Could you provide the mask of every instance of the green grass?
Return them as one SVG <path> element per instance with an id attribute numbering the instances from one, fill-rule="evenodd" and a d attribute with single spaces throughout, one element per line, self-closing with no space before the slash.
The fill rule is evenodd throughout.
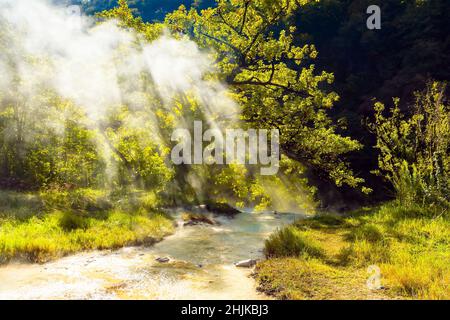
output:
<path id="1" fill-rule="evenodd" d="M 311 236 L 308 231 L 302 231 L 292 226 L 288 226 L 273 233 L 267 241 L 266 239 L 264 252 L 267 257 L 281 257 L 305 255 L 313 257 L 319 257 L 323 256 L 323 250 L 315 240 Z"/>
<path id="2" fill-rule="evenodd" d="M 106 249 L 114 249 L 129 245 L 151 244 L 165 236 L 173 232 L 173 223 L 168 217 L 156 210 L 150 202 L 153 196 L 145 193 L 131 196 L 111 197 L 102 191 L 88 189 L 71 192 L 54 192 L 40 195 L 32 194 L 25 195 L 8 192 L 0 192 L 0 263 L 4 263 L 14 259 L 19 259 L 34 262 L 43 262 L 72 253 L 83 250 Z"/>
<path id="3" fill-rule="evenodd" d="M 364 279 L 365 274 L 359 270 L 340 268 L 325 263 L 320 259 L 312 258 L 303 256 L 302 258 L 297 258 L 289 257 L 269 259 L 261 263 L 257 266 L 257 277 L 259 284 L 259 290 L 276 297 L 279 299 L 296 300 L 304 300 L 313 299 L 317 300 L 356 299 L 382 299 L 386 296 L 371 292 L 367 287 L 359 285 Z"/>
<path id="4" fill-rule="evenodd" d="M 0 191 L 0 221 L 10 219 L 14 219 L 23 221 L 31 217 L 36 216 L 42 214 L 44 207 L 44 203 L 40 196 L 36 194 L 26 193 L 19 193 L 3 191 Z"/>
<path id="5" fill-rule="evenodd" d="M 280 298 L 289 299 L 304 298 L 319 299 L 325 297 L 327 288 L 336 291 L 334 297 L 341 296 L 350 289 L 354 292 L 360 292 L 359 298 L 369 297 L 374 294 L 380 294 L 381 298 L 400 297 L 418 299 L 450 299 L 450 221 L 447 215 L 436 216 L 428 210 L 419 207 L 403 208 L 391 202 L 379 208 L 366 209 L 354 212 L 345 217 L 331 216 L 321 216 L 298 222 L 291 226 L 274 234 L 266 243 L 266 254 L 270 259 L 258 265 L 258 278 L 262 288 Z M 368 294 L 365 285 L 368 275 L 366 271 L 369 265 L 377 265 L 380 269 L 384 290 Z M 322 253 L 311 259 L 310 246 Z M 332 273 L 349 276 L 344 282 Z M 297 276 L 292 276 L 285 268 L 296 269 Z M 306 275 L 303 270 L 311 270 Z"/>

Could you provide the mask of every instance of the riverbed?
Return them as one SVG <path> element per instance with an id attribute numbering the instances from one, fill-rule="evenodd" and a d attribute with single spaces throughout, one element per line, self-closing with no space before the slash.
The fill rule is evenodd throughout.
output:
<path id="1" fill-rule="evenodd" d="M 181 210 L 176 210 L 171 213 L 178 225 L 176 233 L 151 247 L 129 247 L 114 251 L 98 251 L 81 253 L 44 264 L 10 264 L 0 268 L 0 299 L 140 299 L 163 300 L 178 299 L 206 300 L 225 299 L 239 300 L 252 299 L 269 299 L 257 291 L 255 282 L 251 276 L 252 269 L 234 267 L 234 263 L 248 259 L 263 259 L 264 240 L 276 229 L 303 217 L 303 215 L 287 213 L 276 215 L 272 212 L 260 213 L 243 212 L 232 219 L 225 217 L 215 217 L 217 225 L 184 226 L 180 218 Z M 170 262 L 162 263 L 155 260 L 159 258 L 169 258 Z"/>

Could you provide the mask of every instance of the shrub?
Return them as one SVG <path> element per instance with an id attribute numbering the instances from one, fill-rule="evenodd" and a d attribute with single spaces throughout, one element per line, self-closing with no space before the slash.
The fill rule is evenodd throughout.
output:
<path id="1" fill-rule="evenodd" d="M 375 106 L 375 122 L 370 125 L 377 138 L 376 148 L 380 150 L 379 161 L 379 174 L 384 176 L 392 185 L 402 206 L 409 206 L 418 204 L 429 207 L 442 207 L 441 213 L 447 211 L 450 207 L 450 106 L 445 99 L 446 84 L 435 82 L 428 84 L 424 91 L 416 93 L 415 105 L 411 106 L 412 114 L 407 116 L 400 111 L 398 99 L 394 99 L 394 107 L 390 109 L 390 117 L 385 117 L 385 106 L 379 102 Z"/>
<path id="2" fill-rule="evenodd" d="M 61 217 L 59 221 L 59 223 L 60 227 L 64 229 L 66 231 L 71 231 L 79 229 L 87 229 L 89 225 L 89 220 L 79 214 L 72 212 L 65 212 Z"/>

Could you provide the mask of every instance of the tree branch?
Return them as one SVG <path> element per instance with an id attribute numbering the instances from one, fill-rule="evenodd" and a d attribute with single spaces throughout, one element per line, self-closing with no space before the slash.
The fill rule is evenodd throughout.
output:
<path id="1" fill-rule="evenodd" d="M 240 30 L 240 34 L 242 34 L 245 24 L 247 16 L 248 9 L 250 4 L 250 1 L 246 1 L 245 5 L 245 9 L 241 25 Z"/>
<path id="2" fill-rule="evenodd" d="M 217 10 L 217 11 L 222 21 L 222 23 L 229 27 L 229 28 L 235 32 L 240 35 L 242 35 L 242 33 L 237 29 L 226 21 L 225 18 L 222 13 L 219 7 Z"/>
<path id="3" fill-rule="evenodd" d="M 287 91 L 288 92 L 293 93 L 303 98 L 307 98 L 309 95 L 303 91 L 298 90 L 294 89 L 288 84 L 287 86 L 270 81 L 261 81 L 258 79 L 254 77 L 250 78 L 250 79 L 242 81 L 229 81 L 228 83 L 229 85 L 240 86 L 245 85 L 266 86 L 271 86 L 275 87 L 280 88 Z"/>

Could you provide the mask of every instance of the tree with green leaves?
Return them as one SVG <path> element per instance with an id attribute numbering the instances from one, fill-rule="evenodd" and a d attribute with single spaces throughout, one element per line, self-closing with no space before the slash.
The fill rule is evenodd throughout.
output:
<path id="1" fill-rule="evenodd" d="M 314 45 L 294 46 L 292 37 L 297 27 L 289 24 L 288 19 L 307 1 L 218 1 L 217 6 L 199 13 L 194 9 L 187 11 L 183 8 L 167 16 L 166 23 L 173 31 L 185 32 L 195 40 L 201 47 L 214 49 L 216 63 L 220 78 L 229 84 L 243 110 L 243 118 L 252 125 L 265 128 L 275 128 L 280 129 L 282 152 L 291 158 L 297 160 L 340 185 L 345 184 L 355 187 L 362 183 L 362 179 L 356 178 L 343 159 L 344 154 L 361 148 L 359 143 L 336 133 L 336 127 L 326 113 L 339 98 L 335 92 L 327 92 L 324 88 L 333 81 L 333 75 L 325 72 L 315 74 L 313 61 L 318 54 Z"/>
<path id="2" fill-rule="evenodd" d="M 200 47 L 211 51 L 216 67 L 214 76 L 228 84 L 236 100 L 242 108 L 242 116 L 249 126 L 268 129 L 275 128 L 280 130 L 282 152 L 290 158 L 302 163 L 321 176 L 334 182 L 338 185 L 360 186 L 363 180 L 355 176 L 345 160 L 345 155 L 362 147 L 358 142 L 348 137 L 344 137 L 337 133 L 337 127 L 328 115 L 328 111 L 339 98 L 335 92 L 328 92 L 326 88 L 333 80 L 333 75 L 326 72 L 316 74 L 313 62 L 319 53 L 311 43 L 300 47 L 293 44 L 293 37 L 296 27 L 289 23 L 289 18 L 307 2 L 290 0 L 276 1 L 264 0 L 254 1 L 220 0 L 215 7 L 199 12 L 195 9 L 188 10 L 183 6 L 166 17 L 165 26 L 175 36 L 181 37 L 186 36 L 195 41 Z M 138 17 L 134 17 L 125 0 L 121 0 L 117 8 L 101 13 L 99 17 L 118 19 L 122 25 L 144 34 L 149 40 L 162 30 L 162 26 L 158 24 L 145 23 Z"/>

